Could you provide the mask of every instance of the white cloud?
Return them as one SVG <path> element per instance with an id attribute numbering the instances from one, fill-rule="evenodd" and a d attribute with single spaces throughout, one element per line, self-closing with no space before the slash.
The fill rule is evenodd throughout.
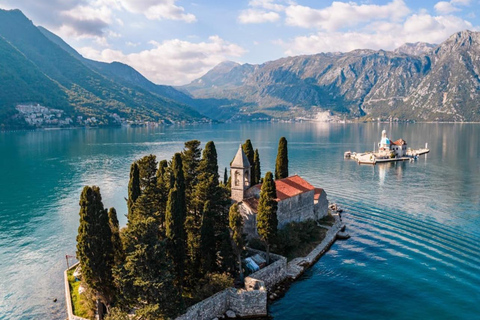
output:
<path id="1" fill-rule="evenodd" d="M 313 35 L 296 37 L 292 40 L 287 42 L 281 41 L 280 43 L 285 49 L 285 53 L 289 55 L 308 54 L 312 54 L 320 52 L 346 52 L 360 48 L 392 50 L 407 42 L 417 42 L 440 43 L 456 32 L 467 29 L 478 29 L 469 22 L 454 16 L 432 16 L 428 14 L 414 14 L 407 18 L 404 22 L 397 23 L 385 22 L 375 22 L 358 31 L 346 32 L 319 32 Z"/>
<path id="2" fill-rule="evenodd" d="M 119 61 L 127 64 L 133 67 L 145 76 L 155 83 L 179 85 L 187 83 L 201 76 L 220 62 L 232 57 L 240 57 L 247 51 L 238 45 L 226 41 L 217 36 L 212 36 L 205 42 L 194 43 L 177 39 L 170 40 L 159 43 L 155 41 L 150 42 L 155 48 L 142 51 L 137 53 L 125 54 L 118 50 L 105 49 L 101 51 L 94 48 L 88 47 L 80 48 L 79 52 L 87 58 L 98 60 L 106 62 Z"/>
<path id="3" fill-rule="evenodd" d="M 238 17 L 238 22 L 245 24 L 253 24 L 278 21 L 281 18 L 278 12 L 285 11 L 285 6 L 277 3 L 273 0 L 251 0 L 248 5 L 252 8 L 241 11 Z"/>
<path id="4" fill-rule="evenodd" d="M 466 6 L 470 4 L 470 0 L 453 0 L 449 1 L 441 1 L 437 3 L 434 5 L 434 9 L 440 14 L 449 14 L 457 11 L 461 11 L 462 10 L 458 7 L 461 6 Z"/>
<path id="5" fill-rule="evenodd" d="M 463 5 L 465 6 L 470 5 L 471 1 L 472 0 L 451 0 L 451 3 L 456 4 Z"/>
<path id="6" fill-rule="evenodd" d="M 279 12 L 285 10 L 285 6 L 277 3 L 276 4 L 274 0 L 253 0 L 249 1 L 249 6 L 254 7 L 258 7 Z"/>
<path id="7" fill-rule="evenodd" d="M 334 31 L 358 25 L 358 24 L 381 19 L 396 21 L 400 20 L 409 14 L 410 10 L 403 0 L 394 0 L 384 5 L 358 4 L 354 2 L 340 2 L 334 1 L 330 6 L 323 9 L 316 9 L 309 7 L 298 5 L 291 5 L 286 8 L 286 24 L 293 26 L 297 26 L 307 28 L 316 28 L 330 31 Z"/>
<path id="8" fill-rule="evenodd" d="M 146 17 L 151 20 L 159 20 L 163 19 L 174 20 L 182 20 L 189 23 L 197 21 L 195 15 L 189 13 L 185 13 L 185 9 L 182 7 L 174 5 L 177 0 L 118 0 L 125 9 L 130 12 L 142 14 Z"/>
<path id="9" fill-rule="evenodd" d="M 268 12 L 261 10 L 252 9 L 249 9 L 242 11 L 238 18 L 239 22 L 242 23 L 246 24 L 257 23 L 270 22 L 274 22 L 280 19 L 280 15 L 277 13 L 272 11 Z"/>

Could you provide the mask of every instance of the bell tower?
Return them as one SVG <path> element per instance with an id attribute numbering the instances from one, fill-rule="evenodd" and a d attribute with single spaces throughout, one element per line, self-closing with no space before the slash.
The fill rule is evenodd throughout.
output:
<path id="1" fill-rule="evenodd" d="M 246 155 L 243 150 L 241 145 L 240 145 L 235 157 L 231 164 L 231 197 L 234 201 L 241 202 L 244 198 L 245 192 L 251 185 L 251 166 Z"/>

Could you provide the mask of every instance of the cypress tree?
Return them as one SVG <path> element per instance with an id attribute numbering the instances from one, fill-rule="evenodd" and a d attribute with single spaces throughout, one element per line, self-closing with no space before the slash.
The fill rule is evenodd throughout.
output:
<path id="1" fill-rule="evenodd" d="M 169 177 L 167 177 L 168 168 L 168 164 L 167 160 L 163 160 L 159 162 L 159 166 L 157 172 L 157 185 L 156 189 L 158 200 L 158 215 L 160 227 L 164 231 L 164 226 L 166 210 L 166 206 L 168 198 L 169 189 L 169 185 L 167 185 L 167 181 L 169 181 Z"/>
<path id="2" fill-rule="evenodd" d="M 276 189 L 274 180 L 271 172 L 267 172 L 261 188 L 260 196 L 257 215 L 257 230 L 260 237 L 265 244 L 267 255 L 267 265 L 269 262 L 269 255 L 270 245 L 274 240 L 277 233 L 277 227 L 278 225 L 277 212 Z"/>
<path id="3" fill-rule="evenodd" d="M 186 141 L 182 156 L 183 168 L 185 180 L 185 193 L 186 215 L 185 227 L 186 237 L 186 254 L 189 263 L 187 265 L 188 279 L 194 282 L 196 278 L 198 278 L 200 266 L 199 257 L 199 232 L 201 221 L 201 213 L 196 208 L 194 200 L 195 198 L 195 193 L 194 191 L 198 182 L 198 169 L 201 158 L 201 150 L 200 146 L 201 142 L 197 140 Z"/>
<path id="4" fill-rule="evenodd" d="M 80 197 L 80 224 L 78 229 L 77 242 L 77 254 L 82 270 L 82 278 L 88 287 L 99 293 L 101 298 L 106 305 L 109 305 L 112 298 L 114 289 L 112 273 L 112 268 L 114 264 L 114 250 L 112 240 L 112 234 L 107 211 L 103 205 L 99 187 L 95 186 L 85 186 Z"/>
<path id="5" fill-rule="evenodd" d="M 141 194 L 140 185 L 140 181 L 138 164 L 135 162 L 131 164 L 130 174 L 130 178 L 128 188 L 128 197 L 127 201 L 128 211 L 127 215 L 128 219 L 129 220 L 133 218 L 133 207 L 137 199 Z"/>
<path id="6" fill-rule="evenodd" d="M 258 149 L 256 149 L 254 155 L 254 171 L 252 171 L 252 185 L 256 185 L 256 184 L 260 183 L 261 177 L 261 172 L 260 159 Z"/>
<path id="7" fill-rule="evenodd" d="M 168 198 L 166 213 L 166 235 L 169 242 L 169 251 L 175 266 L 178 285 L 179 283 L 180 289 L 183 285 L 185 254 L 185 221 L 186 217 L 185 212 L 185 186 L 182 161 L 180 153 L 175 153 L 172 163 L 172 171 L 174 178 L 174 188 L 170 190 Z"/>
<path id="8" fill-rule="evenodd" d="M 203 273 L 205 274 L 214 270 L 214 268 L 216 261 L 216 243 L 214 214 L 212 211 L 211 204 L 209 200 L 207 200 L 204 205 L 203 212 L 201 229 L 200 240 L 200 246 L 201 268 Z"/>
<path id="9" fill-rule="evenodd" d="M 152 217 L 140 217 L 129 225 L 125 233 L 126 243 L 126 256 L 124 266 L 115 269 L 116 273 L 116 283 L 120 291 L 125 302 L 125 307 L 132 308 L 137 308 L 136 315 L 143 319 L 162 319 L 174 317 L 182 310 L 182 298 L 177 288 L 174 283 L 174 268 L 172 263 L 166 252 L 166 240 L 162 240 L 158 235 L 158 222 Z"/>
<path id="10" fill-rule="evenodd" d="M 161 160 L 158 165 L 158 169 L 156 174 L 157 182 L 157 187 L 161 188 L 162 184 L 164 184 L 165 180 L 165 176 L 168 166 L 168 161 L 166 160 Z"/>
<path id="11" fill-rule="evenodd" d="M 225 186 L 227 185 L 228 181 L 228 172 L 226 167 L 225 166 L 224 174 L 224 178 L 223 182 Z"/>
<path id="12" fill-rule="evenodd" d="M 202 154 L 202 158 L 200 162 L 198 172 L 199 170 L 200 175 L 205 173 L 214 175 L 215 179 L 218 185 L 219 176 L 218 169 L 217 153 L 215 145 L 213 141 L 208 141 Z"/>
<path id="13" fill-rule="evenodd" d="M 243 274 L 242 261 L 241 257 L 245 246 L 243 232 L 243 219 L 240 213 L 237 202 L 230 207 L 229 216 L 229 222 L 230 234 L 232 241 L 233 250 L 237 257 L 239 275 L 242 282 L 243 283 L 244 278 Z"/>
<path id="14" fill-rule="evenodd" d="M 210 141 L 205 145 L 199 167 L 198 183 L 195 192 L 196 208 L 202 215 L 200 243 L 201 256 L 203 257 L 203 250 L 209 248 L 210 244 L 206 245 L 205 242 L 211 240 L 204 234 L 213 234 L 214 244 L 212 247 L 215 252 L 219 254 L 219 259 L 213 258 L 213 266 L 208 268 L 212 270 L 221 268 L 216 262 L 224 263 L 229 261 L 228 253 L 221 249 L 225 247 L 225 238 L 230 249 L 229 238 L 224 236 L 228 233 L 228 211 L 230 202 L 228 190 L 219 184 L 219 175 L 218 170 L 217 155 L 214 143 Z M 213 233 L 209 231 L 213 223 Z M 207 255 L 207 260 L 211 257 Z M 209 265 L 209 261 L 207 261 L 206 265 Z"/>
<path id="15" fill-rule="evenodd" d="M 251 175 L 251 179 L 252 185 L 253 185 L 257 184 L 255 183 L 253 178 L 253 174 L 255 171 L 254 154 L 254 150 L 251 142 L 248 138 L 242 146 L 242 148 L 247 157 L 248 160 L 251 167 L 250 169 Z"/>
<path id="16" fill-rule="evenodd" d="M 289 176 L 288 169 L 288 156 L 287 141 L 285 137 L 281 137 L 279 141 L 277 157 L 276 159 L 275 178 L 276 180 L 285 178 Z"/>
<path id="17" fill-rule="evenodd" d="M 201 155 L 200 140 L 192 140 L 185 142 L 185 147 L 182 153 L 182 157 L 183 167 L 185 182 L 187 197 L 187 202 L 191 202 L 191 199 L 192 191 L 197 183 L 198 166 L 200 165 Z"/>
<path id="18" fill-rule="evenodd" d="M 227 181 L 227 185 L 226 185 L 228 193 L 230 194 L 231 192 L 231 177 L 230 175 Z"/>
<path id="19" fill-rule="evenodd" d="M 114 259 L 115 265 L 118 265 L 123 262 L 124 258 L 124 252 L 123 247 L 120 236 L 119 227 L 119 223 L 116 211 L 114 207 L 110 208 L 108 212 L 109 224 L 112 234 L 112 242 L 114 255 Z"/>
<path id="20" fill-rule="evenodd" d="M 140 184 L 140 188 L 143 192 L 147 187 L 151 187 L 156 185 L 157 167 L 157 163 L 155 155 L 150 154 L 150 155 L 145 156 L 139 160 L 137 162 L 139 170 Z"/>

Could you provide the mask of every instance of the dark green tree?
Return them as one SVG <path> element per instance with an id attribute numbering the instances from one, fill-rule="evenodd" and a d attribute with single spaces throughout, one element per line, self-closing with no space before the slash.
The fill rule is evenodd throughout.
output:
<path id="1" fill-rule="evenodd" d="M 197 208 L 202 214 L 202 228 L 204 228 L 204 219 L 208 221 L 213 220 L 214 226 L 215 244 L 214 248 L 219 255 L 219 259 L 216 259 L 214 268 L 220 269 L 220 265 L 216 262 L 226 263 L 230 261 L 230 256 L 220 256 L 227 253 L 220 248 L 225 247 L 226 238 L 224 234 L 228 234 L 228 212 L 231 202 L 228 190 L 219 184 L 219 176 L 216 149 L 214 143 L 210 141 L 205 146 L 199 168 L 198 184 L 195 191 L 196 195 L 196 204 Z M 212 219 L 206 219 L 204 209 L 207 201 L 209 201 L 210 213 L 206 213 L 212 215 Z M 202 242 L 206 239 L 203 237 L 200 241 Z"/>
<path id="2" fill-rule="evenodd" d="M 150 154 L 150 155 L 145 156 L 139 160 L 137 162 L 139 170 L 140 184 L 140 188 L 142 191 L 149 187 L 156 185 L 157 167 L 157 163 L 155 155 Z"/>
<path id="3" fill-rule="evenodd" d="M 88 287 L 99 293 L 102 301 L 108 306 L 111 302 L 113 298 L 114 287 L 112 273 L 112 268 L 114 264 L 114 249 L 112 241 L 112 234 L 110 226 L 108 213 L 103 205 L 99 187 L 95 186 L 85 186 L 80 197 L 80 224 L 78 229 L 77 242 L 77 257 L 80 263 L 82 270 L 82 278 Z"/>
<path id="4" fill-rule="evenodd" d="M 161 185 L 165 183 L 165 175 L 167 171 L 168 165 L 168 161 L 166 160 L 161 160 L 158 165 L 158 169 L 156 174 L 157 180 L 157 187 L 161 188 Z"/>
<path id="5" fill-rule="evenodd" d="M 157 172 L 157 185 L 156 190 L 158 202 L 158 213 L 160 228 L 164 231 L 164 226 L 166 210 L 166 205 L 168 200 L 168 196 L 170 185 L 169 180 L 170 180 L 169 176 L 169 171 L 168 164 L 167 160 L 163 160 L 159 162 L 159 166 Z"/>
<path id="6" fill-rule="evenodd" d="M 126 256 L 124 265 L 115 269 L 116 283 L 122 295 L 125 309 L 137 308 L 136 315 L 141 319 L 163 319 L 175 317 L 183 308 L 182 298 L 178 288 L 174 283 L 174 267 L 166 252 L 166 240 L 162 240 L 158 234 L 159 223 L 152 217 L 140 217 L 129 225 L 125 233 L 126 243 Z"/>
<path id="7" fill-rule="evenodd" d="M 119 223 L 117 216 L 117 212 L 116 212 L 115 208 L 111 207 L 108 212 L 109 224 L 112 234 L 112 241 L 115 265 L 117 265 L 121 264 L 124 260 L 124 252 L 123 247 L 120 236 Z"/>
<path id="8" fill-rule="evenodd" d="M 198 140 L 193 140 L 185 142 L 185 147 L 182 153 L 183 169 L 184 171 L 185 185 L 187 197 L 187 207 L 189 208 L 188 212 L 191 209 L 189 204 L 192 202 L 193 192 L 192 192 L 198 182 L 197 178 L 198 174 L 198 168 L 200 163 L 201 157 L 201 150 L 200 146 L 201 142 Z"/>
<path id="9" fill-rule="evenodd" d="M 224 172 L 224 177 L 223 182 L 225 186 L 227 185 L 228 181 L 228 172 L 226 166 Z"/>
<path id="10" fill-rule="evenodd" d="M 281 137 L 279 141 L 277 156 L 276 161 L 275 174 L 275 178 L 276 180 L 286 178 L 289 176 L 288 169 L 288 154 L 287 141 L 285 137 Z"/>
<path id="11" fill-rule="evenodd" d="M 213 271 L 216 263 L 216 251 L 217 253 L 216 244 L 215 221 L 214 212 L 212 212 L 211 204 L 208 199 L 205 203 L 203 210 L 200 238 L 200 243 L 199 250 L 200 248 L 201 266 L 201 270 L 203 274 Z"/>
<path id="12" fill-rule="evenodd" d="M 258 149 L 256 149 L 254 155 L 254 169 L 252 172 L 252 185 L 256 185 L 256 184 L 260 183 L 261 177 L 261 172 L 260 159 Z"/>
<path id="13" fill-rule="evenodd" d="M 251 175 L 251 181 L 252 185 L 255 185 L 256 184 L 253 178 L 253 174 L 255 171 L 254 155 L 254 151 L 253 146 L 250 139 L 247 139 L 243 145 L 242 144 L 242 148 L 248 160 L 251 167 L 250 169 Z"/>
<path id="14" fill-rule="evenodd" d="M 242 262 L 242 254 L 244 251 L 245 245 L 243 233 L 243 219 L 240 213 L 237 202 L 230 207 L 229 216 L 229 221 L 230 235 L 231 237 L 233 250 L 237 257 L 238 266 L 238 270 L 242 284 L 244 279 L 243 273 Z"/>
<path id="15" fill-rule="evenodd" d="M 269 258 L 270 246 L 276 237 L 278 224 L 277 213 L 276 189 L 274 180 L 271 172 L 267 172 L 261 188 L 257 216 L 257 230 L 260 237 L 265 244 L 267 255 L 267 265 L 269 262 Z"/>
<path id="16" fill-rule="evenodd" d="M 184 279 L 185 248 L 185 222 L 186 218 L 185 203 L 185 183 L 183 173 L 183 168 L 181 154 L 177 152 L 172 159 L 172 171 L 174 178 L 174 187 L 170 190 L 167 203 L 166 216 L 165 215 L 166 235 L 169 246 L 168 250 L 175 266 L 177 281 L 179 288 L 182 288 Z"/>
<path id="17" fill-rule="evenodd" d="M 133 207 L 137 199 L 141 194 L 140 183 L 139 170 L 138 165 L 135 161 L 131 166 L 130 171 L 130 178 L 128 188 L 128 197 L 127 201 L 128 211 L 127 216 L 129 221 L 132 217 L 133 211 Z"/>

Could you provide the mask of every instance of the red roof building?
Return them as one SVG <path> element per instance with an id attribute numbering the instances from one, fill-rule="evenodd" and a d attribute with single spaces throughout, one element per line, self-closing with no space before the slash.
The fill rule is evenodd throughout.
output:
<path id="1" fill-rule="evenodd" d="M 298 195 L 316 189 L 312 185 L 298 175 L 294 175 L 280 180 L 275 180 L 276 189 L 277 195 L 277 201 L 281 201 Z M 261 191 L 261 184 L 253 186 Z"/>

